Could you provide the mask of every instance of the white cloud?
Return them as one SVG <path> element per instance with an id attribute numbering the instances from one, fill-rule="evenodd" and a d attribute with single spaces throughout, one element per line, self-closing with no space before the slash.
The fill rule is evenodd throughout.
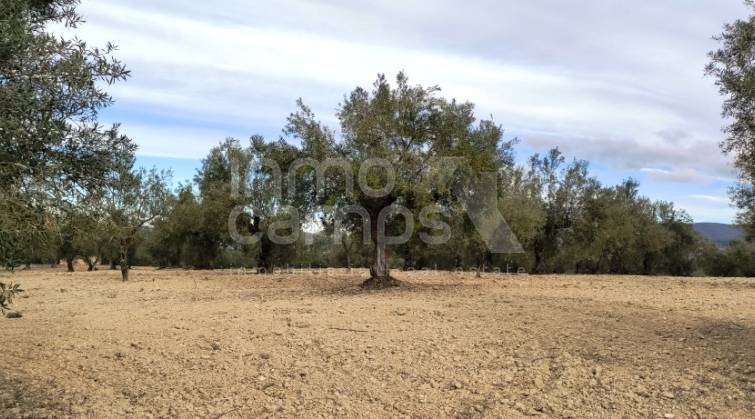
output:
<path id="1" fill-rule="evenodd" d="M 639 171 L 648 175 L 656 181 L 667 182 L 692 183 L 701 183 L 709 180 L 706 176 L 697 171 L 689 169 L 675 171 L 653 168 L 643 168 Z"/>
<path id="2" fill-rule="evenodd" d="M 588 0 L 579 3 L 542 0 L 437 0 L 361 2 L 342 0 L 287 0 L 251 3 L 238 0 L 218 2 L 84 0 L 81 10 L 88 22 L 77 33 L 95 45 L 111 41 L 121 46 L 118 56 L 133 70 L 133 79 L 112 89 L 122 115 L 133 109 L 173 117 L 168 127 L 158 119 L 126 121 L 144 154 L 200 157 L 225 135 L 242 135 L 238 132 L 223 132 L 222 126 L 248 129 L 244 137 L 254 133 L 276 134 L 300 96 L 328 123 L 335 124 L 334 113 L 344 94 L 357 85 L 368 86 L 379 71 L 391 75 L 405 69 L 413 82 L 444 87 L 444 95 L 477 103 L 479 116 L 493 118 L 535 150 L 558 145 L 571 156 L 599 161 L 624 170 L 645 170 L 651 180 L 662 182 L 708 183 L 732 178 L 729 162 L 717 149 L 721 136 L 720 99 L 712 81 L 703 77 L 706 53 L 717 45 L 711 39 L 724 23 L 745 15 L 746 9 L 737 1 L 729 3 L 676 0 L 626 3 Z M 196 130 L 203 123 L 214 128 Z"/>
<path id="3" fill-rule="evenodd" d="M 715 204 L 730 205 L 731 201 L 729 197 L 723 196 L 716 196 L 701 194 L 693 194 L 688 196 L 690 198 Z"/>
<path id="4" fill-rule="evenodd" d="M 219 130 L 196 128 L 189 128 L 181 126 L 161 125 L 159 126 L 126 122 L 121 126 L 122 131 L 140 144 L 140 155 L 150 156 L 195 159 L 206 157 L 210 148 L 228 137 L 233 137 L 245 141 L 249 136 L 242 133 L 231 133 Z"/>
<path id="5" fill-rule="evenodd" d="M 626 48 L 618 63 L 627 65 L 625 72 L 604 63 L 592 69 L 566 59 L 557 67 L 547 60 L 526 64 L 525 60 L 485 55 L 484 47 L 465 52 L 426 45 L 409 47 L 389 41 L 381 44 L 374 38 L 333 37 L 341 32 L 331 26 L 317 27 L 324 33 L 304 32 L 288 19 L 303 10 L 316 10 L 315 2 L 287 1 L 279 7 L 289 18 L 275 18 L 271 6 L 240 10 L 239 3 L 230 2 L 219 8 L 223 10 L 239 10 L 240 15 L 215 20 L 196 16 L 217 16 L 216 7 L 204 6 L 194 14 L 181 16 L 175 2 L 153 3 L 146 9 L 128 8 L 109 1 L 86 2 L 83 11 L 91 21 L 80 28 L 83 38 L 101 43 L 111 39 L 122 47 L 119 55 L 133 70 L 134 78 L 113 90 L 117 97 L 137 105 L 167 109 L 194 117 L 225 121 L 252 120 L 268 126 L 281 125 L 299 95 L 330 122 L 340 97 L 354 86 L 369 84 L 377 72 L 392 74 L 404 68 L 415 82 L 441 85 L 447 95 L 477 103 L 480 115 L 493 115 L 500 124 L 519 132 L 550 131 L 552 141 L 567 149 L 586 148 L 588 158 L 620 158 L 613 150 L 632 147 L 625 165 L 642 168 L 642 158 L 674 157 L 679 150 L 679 168 L 722 172 L 727 165 L 717 149 L 719 122 L 716 93 L 709 81 L 701 80 L 709 33 L 701 33 L 696 57 L 680 66 L 666 67 L 690 49 L 669 48 L 679 44 L 678 34 L 635 31 L 637 40 Z M 569 34 L 584 43 L 568 46 L 577 54 L 587 46 L 614 56 L 615 45 L 598 46 L 570 28 Z M 447 9 L 434 8 L 444 20 L 452 10 L 467 10 L 459 15 L 473 21 L 481 19 L 458 4 L 446 1 Z M 349 5 L 329 3 L 322 11 L 359 19 Z M 533 20 L 537 6 L 505 7 Z M 377 15 L 393 16 L 399 9 L 394 2 L 378 8 Z M 261 15 L 272 19 L 263 24 L 243 24 L 243 18 L 259 23 Z M 541 140 L 523 135 L 524 140 L 534 146 L 543 145 Z M 397 22 L 397 31 L 413 38 L 411 31 Z M 657 45 L 660 35 L 669 37 L 668 48 Z M 625 37 L 610 30 L 604 34 L 608 39 Z M 531 22 L 533 38 L 543 22 Z M 685 132 L 687 144 L 677 135 L 666 134 Z M 635 57 L 646 46 L 647 57 Z M 453 31 L 439 36 L 454 38 Z M 596 13 L 605 9 L 593 3 Z M 552 27 L 543 36 L 554 36 Z M 648 69 L 648 61 L 658 66 Z M 421 7 L 407 12 L 420 13 Z M 320 14 L 312 19 L 324 20 Z"/>

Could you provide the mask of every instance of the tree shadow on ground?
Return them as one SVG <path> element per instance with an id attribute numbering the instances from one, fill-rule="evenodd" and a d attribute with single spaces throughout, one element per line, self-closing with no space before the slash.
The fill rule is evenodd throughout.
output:
<path id="1" fill-rule="evenodd" d="M 749 394 L 751 398 L 755 396 L 755 328 L 743 325 L 733 321 L 707 320 L 700 323 L 693 331 L 706 340 L 704 345 L 712 358 L 719 366 L 719 373 L 731 377 L 735 383 L 745 394 Z"/>
<path id="2" fill-rule="evenodd" d="M 18 418 L 51 418 L 70 417 L 74 416 L 70 406 L 61 403 L 51 394 L 43 389 L 29 383 L 18 373 L 13 374 L 6 370 L 0 369 L 0 417 L 11 419 Z"/>
<path id="3" fill-rule="evenodd" d="M 314 296 L 362 296 L 377 295 L 381 296 L 390 295 L 431 294 L 441 294 L 451 292 L 463 288 L 468 287 L 468 285 L 461 282 L 418 282 L 399 278 L 400 282 L 399 286 L 380 289 L 366 289 L 361 286 L 364 279 L 358 277 L 357 279 L 326 284 L 319 283 L 305 291 Z"/>

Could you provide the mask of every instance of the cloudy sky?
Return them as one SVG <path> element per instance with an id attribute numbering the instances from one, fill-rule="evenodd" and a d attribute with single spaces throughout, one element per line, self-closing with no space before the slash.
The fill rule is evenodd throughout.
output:
<path id="1" fill-rule="evenodd" d="M 175 0 L 84 0 L 80 11 L 88 22 L 77 31 L 80 37 L 96 45 L 111 41 L 120 47 L 118 55 L 132 71 L 132 79 L 111 89 L 118 103 L 104 113 L 103 120 L 122 122 L 124 131 L 140 145 L 140 164 L 174 167 L 176 181 L 190 178 L 209 148 L 227 136 L 245 139 L 254 133 L 276 138 L 299 96 L 326 122 L 335 124 L 335 111 L 344 94 L 358 85 L 369 86 L 378 72 L 393 75 L 403 69 L 415 83 L 442 86 L 444 96 L 476 102 L 478 116 L 491 116 L 507 130 L 507 136 L 521 138 L 518 156 L 522 161 L 529 155 L 558 145 L 568 156 L 591 160 L 591 171 L 607 184 L 631 176 L 641 180 L 643 193 L 655 199 L 673 200 L 699 221 L 731 222 L 735 212 L 725 194 L 734 177 L 727 160 L 717 149 L 721 136 L 720 100 L 712 81 L 702 75 L 707 52 L 717 46 L 710 36 L 720 32 L 724 23 L 749 14 L 741 0 L 586 0 L 575 2 L 548 0 L 384 0 L 367 3 L 351 0 L 309 0 L 188 2 Z"/>

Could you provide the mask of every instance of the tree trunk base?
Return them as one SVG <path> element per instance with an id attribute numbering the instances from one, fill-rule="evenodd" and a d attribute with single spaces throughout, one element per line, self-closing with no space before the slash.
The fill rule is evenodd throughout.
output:
<path id="1" fill-rule="evenodd" d="M 380 277 L 376 276 L 372 276 L 363 282 L 361 285 L 362 289 L 375 290 L 385 289 L 402 286 L 402 282 L 390 276 L 386 276 Z"/>

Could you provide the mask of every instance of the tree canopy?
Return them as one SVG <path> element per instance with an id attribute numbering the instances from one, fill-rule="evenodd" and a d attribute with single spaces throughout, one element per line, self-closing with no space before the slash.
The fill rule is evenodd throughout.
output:
<path id="1" fill-rule="evenodd" d="M 73 30 L 83 21 L 76 11 L 78 0 L 50 0 L 46 1 L 4 0 L 0 5 L 0 133 L 0 256 L 2 265 L 15 266 L 19 255 L 40 241 L 60 214 L 68 209 L 66 204 L 75 204 L 81 193 L 95 191 L 103 186 L 103 175 L 112 168 L 114 151 L 133 153 L 135 146 L 128 138 L 117 134 L 115 127 L 105 129 L 97 121 L 98 111 L 112 103 L 112 97 L 104 90 L 107 85 L 126 79 L 129 74 L 125 66 L 112 56 L 115 46 L 92 47 L 77 38 L 68 38 L 50 32 L 50 26 L 56 24 Z"/>
<path id="2" fill-rule="evenodd" d="M 750 238 L 755 238 L 755 62 L 752 58 L 755 54 L 755 14 L 725 25 L 722 33 L 714 38 L 720 43 L 719 49 L 709 54 L 710 61 L 706 68 L 706 73 L 714 78 L 721 94 L 724 98 L 722 114 L 730 122 L 724 129 L 727 138 L 720 145 L 723 151 L 734 156 L 734 163 L 739 175 L 739 184 L 732 189 L 732 195 L 740 211 L 740 222 L 747 228 Z M 745 2 L 750 6 L 755 6 L 754 2 L 749 0 Z"/>
<path id="3" fill-rule="evenodd" d="M 404 74 L 398 74 L 394 85 L 380 75 L 370 90 L 356 87 L 338 108 L 339 130 L 326 127 L 300 99 L 279 140 L 268 140 L 254 135 L 246 145 L 231 138 L 211 150 L 194 180 L 195 188 L 182 188 L 170 212 L 156 221 L 154 229 L 147 234 L 156 258 L 168 252 L 170 266 L 210 267 L 245 266 L 267 272 L 288 266 L 369 266 L 372 274 L 365 286 L 392 286 L 391 269 L 464 269 L 509 271 L 690 275 L 703 270 L 703 256 L 712 250 L 693 232 L 690 217 L 669 203 L 652 201 L 639 195 L 638 183 L 630 178 L 616 186 L 604 185 L 589 174 L 589 162 L 578 160 L 568 161 L 557 148 L 531 157 L 525 166 L 515 163 L 515 139 L 505 139 L 503 129 L 490 120 L 475 120 L 473 104 L 441 98 L 440 89 L 411 85 Z M 519 240 L 497 249 L 490 231 L 502 231 Z M 501 217 L 476 217 L 473 211 L 482 209 Z M 323 230 L 304 231 L 306 226 L 319 225 Z"/>

